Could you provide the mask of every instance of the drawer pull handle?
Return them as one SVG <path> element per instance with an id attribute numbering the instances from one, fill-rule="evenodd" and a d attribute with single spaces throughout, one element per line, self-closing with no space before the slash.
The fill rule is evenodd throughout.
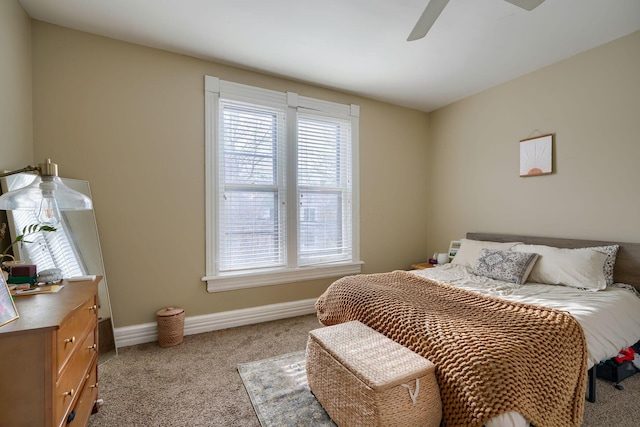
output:
<path id="1" fill-rule="evenodd" d="M 91 388 L 97 388 L 98 386 L 98 382 L 95 383 L 95 384 L 88 386 Z"/>
<path id="2" fill-rule="evenodd" d="M 75 393 L 75 390 L 74 389 L 70 389 L 72 390 L 63 393 L 63 396 L 68 396 L 73 397 Z"/>
<path id="3" fill-rule="evenodd" d="M 68 338 L 64 340 L 64 343 L 75 343 L 76 339 L 76 337 L 74 336 L 70 337 L 72 338 Z"/>
<path id="4" fill-rule="evenodd" d="M 88 346 L 88 350 L 96 350 L 97 348 L 97 344 L 93 344 L 93 345 Z"/>
<path id="5" fill-rule="evenodd" d="M 95 310 L 97 309 L 97 305 L 93 305 L 87 308 L 90 310 Z"/>

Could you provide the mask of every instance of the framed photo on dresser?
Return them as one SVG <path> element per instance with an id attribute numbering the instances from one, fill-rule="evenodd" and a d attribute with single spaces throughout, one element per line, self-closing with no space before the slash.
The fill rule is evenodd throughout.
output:
<path id="1" fill-rule="evenodd" d="M 8 286 L 2 274 L 0 274 L 0 327 L 14 320 L 18 319 L 19 315 L 12 297 L 9 290 Z"/>

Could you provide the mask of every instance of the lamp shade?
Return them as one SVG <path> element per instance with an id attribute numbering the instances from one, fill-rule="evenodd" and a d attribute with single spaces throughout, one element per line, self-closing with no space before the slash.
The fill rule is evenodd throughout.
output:
<path id="1" fill-rule="evenodd" d="M 92 209 L 92 202 L 90 198 L 81 193 L 71 189 L 64 184 L 57 175 L 38 175 L 30 185 L 8 192 L 0 197 L 0 210 L 39 210 L 44 199 L 50 198 L 54 200 L 58 209 L 62 211 L 69 210 L 88 210 Z"/>

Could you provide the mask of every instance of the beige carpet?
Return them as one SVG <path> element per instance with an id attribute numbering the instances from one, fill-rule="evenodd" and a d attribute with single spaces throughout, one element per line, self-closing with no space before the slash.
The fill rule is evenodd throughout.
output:
<path id="1" fill-rule="evenodd" d="M 99 412 L 91 417 L 89 427 L 165 427 L 225 426 L 260 427 L 259 423 L 236 368 L 238 363 L 258 360 L 306 348 L 307 331 L 321 326 L 313 315 L 188 336 L 178 346 L 161 348 L 155 342 L 120 349 L 119 354 L 101 365 L 99 369 L 100 396 L 105 402 Z M 598 380 L 597 400 L 595 404 L 585 402 L 585 427 L 634 427 L 640 425 L 640 373 L 622 382 L 626 390 L 618 391 L 609 383 Z"/>

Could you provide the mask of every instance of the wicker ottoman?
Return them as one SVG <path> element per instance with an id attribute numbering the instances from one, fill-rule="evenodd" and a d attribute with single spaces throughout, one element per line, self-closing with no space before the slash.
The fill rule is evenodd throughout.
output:
<path id="1" fill-rule="evenodd" d="M 306 353 L 306 367 L 309 387 L 328 414 L 338 426 L 361 427 L 382 426 L 386 427 L 401 426 L 436 427 L 440 425 L 442 412 L 439 390 L 435 375 L 435 366 L 428 360 L 363 324 L 354 321 L 310 331 Z"/>

